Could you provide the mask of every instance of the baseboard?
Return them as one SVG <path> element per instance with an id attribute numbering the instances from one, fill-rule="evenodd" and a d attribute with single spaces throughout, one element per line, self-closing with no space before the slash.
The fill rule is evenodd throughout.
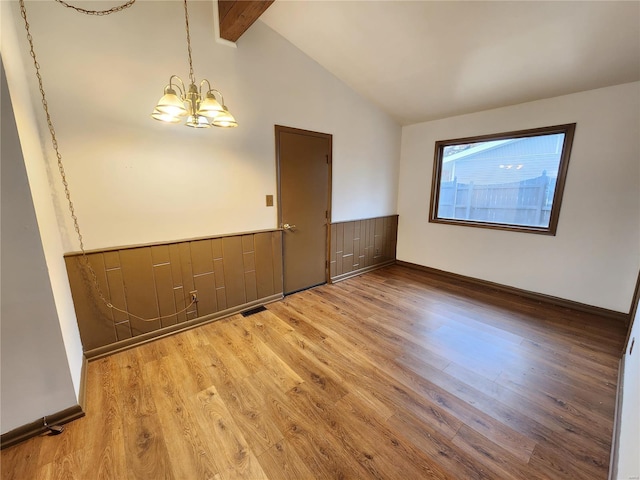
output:
<path id="1" fill-rule="evenodd" d="M 617 477 L 618 458 L 619 448 L 619 439 L 621 416 L 622 396 L 624 377 L 625 359 L 626 355 L 623 355 L 619 363 L 615 408 L 613 428 L 611 448 L 608 480 L 615 480 Z"/>
<path id="2" fill-rule="evenodd" d="M 636 313 L 639 307 L 640 303 L 640 271 L 638 277 L 635 288 L 632 302 L 629 315 L 629 320 L 627 334 L 623 347 L 622 354 L 625 355 L 626 349 L 629 344 L 631 332 L 636 317 Z"/>
<path id="3" fill-rule="evenodd" d="M 258 300 L 240 305 L 208 315 L 150 332 L 121 341 L 90 350 L 85 351 L 85 356 L 89 361 L 94 360 L 150 342 L 180 332 L 233 315 L 252 308 L 279 300 L 283 298 L 283 294 L 279 293 Z"/>
<path id="4" fill-rule="evenodd" d="M 40 419 L 1 435 L 0 440 L 0 450 L 17 444 L 30 438 L 41 434 L 47 431 L 43 423 L 43 418 Z M 62 411 L 45 416 L 49 425 L 62 425 L 82 417 L 86 414 L 83 409 L 79 404 Z"/>
<path id="5" fill-rule="evenodd" d="M 397 260 L 393 259 L 379 264 L 373 265 L 359 269 L 349 272 L 344 273 L 331 278 L 329 283 L 335 283 L 375 270 L 391 265 L 395 264 Z"/>
<path id="6" fill-rule="evenodd" d="M 86 411 L 86 377 L 88 369 L 88 361 L 87 357 L 83 355 L 83 358 L 81 370 L 81 374 L 79 390 L 78 399 L 78 403 L 82 410 Z"/>
<path id="7" fill-rule="evenodd" d="M 629 325 L 630 319 L 628 314 L 586 304 L 544 294 L 529 291 L 484 280 L 474 278 L 408 262 L 397 260 L 395 264 L 445 278 L 454 282 L 463 282 L 471 284 L 477 287 L 485 288 L 522 297 L 539 302 L 551 305 L 570 309 L 615 320 L 621 322 L 626 325 Z"/>

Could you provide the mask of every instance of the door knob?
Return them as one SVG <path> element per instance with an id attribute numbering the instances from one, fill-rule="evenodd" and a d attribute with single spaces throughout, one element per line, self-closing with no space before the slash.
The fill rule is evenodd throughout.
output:
<path id="1" fill-rule="evenodd" d="M 281 228 L 284 230 L 288 230 L 295 229 L 296 227 L 296 225 L 291 225 L 287 223 L 284 223 Z"/>

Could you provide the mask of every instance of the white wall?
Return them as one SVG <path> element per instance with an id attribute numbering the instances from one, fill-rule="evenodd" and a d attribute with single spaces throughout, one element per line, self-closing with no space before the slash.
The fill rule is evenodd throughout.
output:
<path id="1" fill-rule="evenodd" d="M 626 84 L 404 127 L 402 134 L 398 207 L 400 218 L 398 238 L 398 258 L 404 261 L 617 311 L 628 313 L 640 261 L 640 82 Z M 428 223 L 428 217 L 435 141 L 569 123 L 577 124 L 556 237 L 550 236 Z"/>
<path id="2" fill-rule="evenodd" d="M 17 38 L 20 23 L 12 21 L 10 7 L 7 2 L 0 2 L 2 27 L 2 59 L 6 73 L 11 97 L 3 95 L 3 118 L 5 112 L 4 107 L 10 108 L 12 103 L 20 139 L 11 137 L 11 145 L 24 161 L 31 191 L 32 202 L 35 208 L 40 236 L 43 240 L 43 247 L 49 279 L 55 302 L 57 317 L 50 317 L 50 321 L 57 321 L 57 328 L 61 331 L 68 362 L 67 370 L 71 373 L 76 399 L 79 397 L 83 359 L 83 352 L 63 256 L 64 251 L 59 232 L 59 224 L 56 210 L 52 198 L 51 182 L 58 179 L 51 172 L 51 166 L 47 165 L 40 140 L 41 136 L 36 119 L 37 109 L 41 105 L 38 98 L 33 103 L 25 80 L 25 65 L 18 49 L 19 44 Z M 26 67 L 33 67 L 27 62 Z M 3 126 L 3 143 L 5 131 Z"/>
<path id="3" fill-rule="evenodd" d="M 640 479 L 640 458 L 638 451 L 640 444 L 640 315 L 640 308 L 636 313 L 628 344 L 625 349 L 622 400 L 622 407 L 620 413 L 620 425 L 618 450 L 617 479 L 622 480 Z M 632 340 L 636 340 L 632 351 L 630 350 Z"/>
<path id="4" fill-rule="evenodd" d="M 71 376 L 44 253 L 4 74 L 2 67 L 1 81 L 2 115 L 1 163 L 1 287 L 0 362 L 2 366 L 0 408 L 1 432 L 5 433 L 15 428 L 78 404 Z"/>
<path id="5" fill-rule="evenodd" d="M 172 73 L 187 79 L 188 68 L 182 3 L 177 1 L 139 2 L 126 11 L 103 17 L 84 16 L 53 2 L 27 2 L 27 10 L 49 101 L 86 247 L 91 249 L 273 228 L 277 221 L 277 208 L 265 206 L 265 194 L 276 194 L 274 123 L 333 134 L 333 221 L 396 214 L 397 182 L 401 129 L 394 121 L 355 93 L 258 20 L 240 40 L 236 49 L 214 43 L 213 2 L 189 2 L 195 78 L 209 78 L 220 91 L 241 126 L 233 130 L 198 130 L 157 122 L 148 117 Z M 64 251 L 79 250 L 53 167 L 50 182 L 55 185 L 55 206 L 62 229 Z M 38 94 L 31 69 L 26 76 L 35 104 Z M 31 68 L 25 39 L 21 37 L 19 47 L 25 63 Z M 15 22 L 20 20 L 16 2 L 10 2 Z M 41 133 L 46 142 L 46 128 L 38 112 Z M 91 1 L 90 8 L 102 6 Z M 48 151 L 49 165 L 54 160 Z"/>

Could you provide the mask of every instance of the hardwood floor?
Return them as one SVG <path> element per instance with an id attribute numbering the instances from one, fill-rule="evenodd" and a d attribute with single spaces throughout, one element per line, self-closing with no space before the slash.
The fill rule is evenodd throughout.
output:
<path id="1" fill-rule="evenodd" d="M 68 425 L 63 435 L 38 437 L 1 452 L 3 480 L 46 479 L 262 479 L 283 480 L 368 478 L 391 479 L 607 479 L 615 402 L 618 362 L 626 327 L 613 321 L 483 290 L 452 284 L 404 267 L 393 266 L 336 284 L 301 292 L 269 305 L 266 311 L 245 318 L 238 315 L 89 363 L 87 381 L 87 416 Z"/>

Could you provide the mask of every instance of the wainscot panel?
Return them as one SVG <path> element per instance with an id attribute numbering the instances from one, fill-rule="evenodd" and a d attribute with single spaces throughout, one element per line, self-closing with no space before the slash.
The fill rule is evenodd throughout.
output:
<path id="1" fill-rule="evenodd" d="M 331 282 L 335 282 L 394 263 L 396 259 L 396 254 L 398 215 L 335 223 L 331 223 L 330 262 L 330 276 Z"/>
<path id="2" fill-rule="evenodd" d="M 66 255 L 65 260 L 85 355 L 89 358 L 94 358 L 208 321 L 230 315 L 252 307 L 282 298 L 282 231 L 274 230 L 179 242 L 167 244 L 127 247 L 87 253 L 86 258 L 95 272 L 98 284 L 105 298 L 115 307 L 130 312 L 125 313 L 110 307 L 100 300 L 82 254 L 76 253 Z M 194 291 L 198 299 L 192 303 Z"/>

